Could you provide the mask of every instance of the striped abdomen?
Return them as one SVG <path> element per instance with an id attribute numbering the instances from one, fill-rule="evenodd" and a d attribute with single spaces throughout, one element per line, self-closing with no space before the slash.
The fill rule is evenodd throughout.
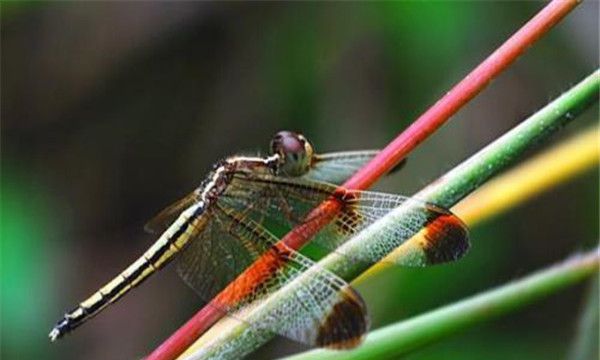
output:
<path id="1" fill-rule="evenodd" d="M 139 284 L 156 271 L 172 260 L 175 254 L 185 247 L 190 239 L 204 228 L 206 221 L 204 214 L 204 202 L 198 202 L 183 211 L 179 217 L 145 253 L 115 278 L 63 317 L 49 334 L 50 339 L 54 341 L 94 316 L 110 304 L 115 302 L 131 289 Z"/>

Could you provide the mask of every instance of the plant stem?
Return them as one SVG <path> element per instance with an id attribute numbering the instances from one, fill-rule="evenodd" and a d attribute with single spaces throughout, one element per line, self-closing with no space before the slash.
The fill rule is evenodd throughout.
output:
<path id="1" fill-rule="evenodd" d="M 353 189 L 365 189 L 371 186 L 374 182 L 391 169 L 421 142 L 441 126 L 444 122 L 481 91 L 499 74 L 517 59 L 521 54 L 572 10 L 580 2 L 576 0 L 553 0 L 546 6 L 481 63 L 424 113 L 408 128 L 387 146 L 370 162 L 356 173 L 344 186 Z"/>
<path id="2" fill-rule="evenodd" d="M 495 318 L 518 309 L 569 286 L 574 285 L 597 272 L 600 258 L 600 254 L 597 249 L 580 256 L 576 256 L 556 265 L 505 285 L 409 319 L 371 332 L 362 345 L 354 350 L 341 352 L 321 349 L 310 351 L 286 358 L 286 360 L 310 360 L 314 359 L 325 360 L 347 360 L 396 358 L 469 327 Z"/>
<path id="3" fill-rule="evenodd" d="M 599 334 L 599 318 L 600 288 L 599 283 L 600 279 L 597 275 L 590 280 L 584 306 L 581 312 L 575 338 L 569 353 L 566 359 L 573 360 L 583 360 L 587 359 L 598 358 L 599 352 L 599 346 L 598 342 Z"/>
<path id="4" fill-rule="evenodd" d="M 453 207 L 452 211 L 468 225 L 473 226 L 513 207 L 555 186 L 597 166 L 600 161 L 600 148 L 598 148 L 599 127 L 597 125 L 578 134 L 532 158 L 512 169 L 490 180 L 483 186 Z M 354 285 L 366 281 L 371 277 L 383 270 L 392 266 L 389 262 L 380 262 L 373 266 L 353 281 Z M 389 261 L 402 255 L 393 253 L 389 257 Z"/>
<path id="5" fill-rule="evenodd" d="M 510 65 L 522 53 L 573 9 L 578 4 L 578 0 L 553 0 L 499 48 L 408 128 L 393 141 L 377 156 L 347 182 L 343 185 L 350 189 L 365 189 L 400 162 L 409 152 L 438 128 L 487 85 L 496 76 Z M 170 360 L 176 357 L 199 336 L 224 315 L 213 306 L 206 306 L 197 313 L 168 339 L 149 355 L 148 360 Z M 314 228 L 289 233 L 282 241 L 295 249 L 302 247 L 319 231 L 320 227 L 314 226 Z M 337 209 L 331 206 L 327 209 L 333 215 Z M 245 271 L 238 280 L 244 281 Z M 325 221 L 321 226 L 327 225 Z"/>
<path id="6" fill-rule="evenodd" d="M 600 71 L 595 71 L 591 75 L 510 131 L 417 194 L 416 196 L 422 200 L 439 204 L 449 208 L 488 179 L 515 161 L 519 156 L 542 140 L 548 138 L 553 132 L 573 119 L 580 112 L 597 99 L 600 83 Z M 351 280 L 367 269 L 359 263 L 351 263 L 344 257 L 338 254 L 347 254 L 352 258 L 365 258 L 360 252 L 373 253 L 377 248 L 386 248 L 384 233 L 391 227 L 401 226 L 406 219 L 405 214 L 413 210 L 410 205 L 403 204 L 362 231 L 340 247 L 338 252 L 332 253 L 320 261 L 318 266 L 337 274 L 347 280 Z M 199 350 L 192 358 L 201 359 L 217 356 L 221 358 L 234 358 L 247 354 L 269 339 L 271 335 L 249 328 L 248 323 L 241 323 L 225 328 L 219 328 L 219 334 L 212 338 L 213 332 L 206 333 L 187 353 Z M 256 307 L 248 317 L 249 323 L 258 323 L 278 306 L 284 304 L 287 297 L 294 295 L 297 287 L 310 280 L 310 274 L 302 274 L 289 284 Z M 389 261 L 402 264 L 402 258 L 412 256 L 411 247 L 413 243 L 409 240 L 392 253 L 399 257 Z M 210 343 L 206 345 L 206 337 Z"/>
<path id="7" fill-rule="evenodd" d="M 600 82 L 600 71 L 597 70 L 581 82 L 517 126 L 418 193 L 413 197 L 449 208 L 476 189 L 487 180 L 513 162 L 526 151 L 544 139 L 548 138 L 552 133 L 572 120 L 580 112 L 597 99 Z M 377 239 L 379 229 L 388 228 L 402 222 L 402 217 L 406 212 L 412 210 L 405 207 L 399 207 L 343 245 L 338 252 L 348 254 L 354 254 L 360 252 L 362 247 L 374 246 L 371 239 Z M 352 273 L 348 273 L 348 266 L 342 261 L 331 261 L 328 256 L 321 262 L 324 267 L 338 274 L 344 274 L 343 278 L 354 278 L 366 269 L 355 268 Z M 407 255 L 412 244 L 410 240 L 386 257 L 386 262 L 396 263 L 401 262 L 401 258 Z"/>
<path id="8" fill-rule="evenodd" d="M 452 211 L 468 224 L 478 223 L 511 208 L 527 199 L 556 186 L 580 174 L 597 167 L 600 161 L 600 149 L 597 142 L 600 137 L 600 127 L 596 125 L 535 156 L 536 157 L 488 182 L 484 186 L 468 196 L 465 200 L 453 207 Z"/>

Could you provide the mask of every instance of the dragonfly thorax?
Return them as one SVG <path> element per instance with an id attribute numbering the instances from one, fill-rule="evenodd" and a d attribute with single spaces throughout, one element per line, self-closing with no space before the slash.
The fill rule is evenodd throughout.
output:
<path id="1" fill-rule="evenodd" d="M 213 170 L 199 188 L 200 198 L 207 203 L 211 203 L 217 199 L 219 195 L 225 191 L 230 182 L 234 172 L 235 167 L 226 160 L 215 164 Z"/>
<path id="2" fill-rule="evenodd" d="M 276 175 L 279 162 L 281 161 L 279 155 L 273 155 L 265 158 L 259 157 L 233 156 L 219 162 L 214 165 L 213 170 L 199 188 L 200 197 L 207 203 L 213 203 L 225 191 L 230 184 L 235 174 L 254 174 L 259 173 Z"/>

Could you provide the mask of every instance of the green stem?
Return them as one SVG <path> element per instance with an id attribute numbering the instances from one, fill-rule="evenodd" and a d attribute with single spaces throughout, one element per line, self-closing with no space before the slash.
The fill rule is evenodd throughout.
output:
<path id="1" fill-rule="evenodd" d="M 599 284 L 600 278 L 597 275 L 590 280 L 590 285 L 587 290 L 586 302 L 580 316 L 579 322 L 574 342 L 567 358 L 570 360 L 582 360 L 596 358 L 600 355 L 598 342 L 599 334 L 599 318 L 600 288 Z"/>
<path id="2" fill-rule="evenodd" d="M 354 350 L 341 352 L 321 349 L 310 351 L 286 358 L 286 360 L 307 360 L 318 359 L 347 360 L 397 358 L 427 344 L 453 334 L 457 331 L 500 316 L 515 310 L 569 286 L 573 285 L 592 275 L 598 271 L 600 256 L 597 249 L 581 256 L 576 256 L 561 263 L 508 284 L 447 306 L 434 310 L 399 323 L 376 330 L 370 333 L 363 344 Z"/>
<path id="3" fill-rule="evenodd" d="M 448 208 L 453 206 L 484 183 L 493 176 L 513 163 L 528 150 L 549 137 L 556 131 L 571 121 L 592 103 L 598 100 L 598 93 L 600 89 L 600 69 L 596 71 L 575 86 L 534 114 L 520 124 L 416 194 L 413 197 Z M 400 206 L 366 229 L 345 244 L 340 248 L 339 254 L 357 254 L 366 249 L 375 248 L 382 245 L 377 243 L 378 239 L 386 239 L 380 235 L 388 229 L 404 221 L 404 215 L 413 210 L 408 206 Z M 366 269 L 357 267 L 349 269 L 347 263 L 334 254 L 320 262 L 322 266 L 348 280 L 355 278 Z"/>
<path id="4" fill-rule="evenodd" d="M 572 120 L 589 105 L 597 99 L 600 83 L 600 71 L 597 70 L 578 84 L 513 129 L 414 196 L 420 199 L 447 207 L 452 206 L 490 178 L 511 164 L 527 150 L 548 137 L 555 131 Z M 267 318 L 274 308 L 283 304 L 290 296 L 294 296 L 297 288 L 310 279 L 312 275 L 310 271 L 300 276 L 254 309 L 248 317 L 248 322 L 241 323 L 222 329 L 219 335 L 192 356 L 193 360 L 215 357 L 233 359 L 248 354 L 272 338 L 273 334 L 250 327 L 249 323 L 261 324 L 261 318 Z M 345 243 L 338 252 L 330 254 L 319 262 L 319 267 L 333 272 L 349 281 L 368 269 L 359 263 L 351 263 L 338 254 L 348 254 L 355 258 L 369 258 L 359 254 L 365 251 L 373 253 L 374 249 L 385 248 L 387 244 L 379 243 L 387 238 L 381 235 L 391 226 L 396 227 L 406 220 L 403 215 L 415 210 L 404 204 L 395 209 Z"/>

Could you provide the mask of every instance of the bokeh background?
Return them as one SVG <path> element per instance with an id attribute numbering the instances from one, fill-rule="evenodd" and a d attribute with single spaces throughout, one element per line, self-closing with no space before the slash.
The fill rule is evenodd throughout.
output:
<path id="1" fill-rule="evenodd" d="M 202 302 L 178 278 L 171 266 L 58 344 L 50 344 L 46 334 L 61 315 L 115 275 L 154 241 L 154 237 L 143 232 L 143 223 L 164 206 L 197 186 L 214 161 L 235 151 L 266 151 L 271 135 L 282 128 L 303 132 L 320 151 L 382 147 L 544 5 L 540 2 L 469 2 L 293 3 L 181 2 L 5 3 L 1 5 L 2 226 L 1 305 L 2 359 L 137 359 L 148 353 L 198 309 Z M 463 261 L 430 269 L 391 269 L 359 288 L 369 305 L 375 328 L 397 321 L 519 277 L 595 243 L 598 238 L 598 173 L 594 171 L 472 229 L 473 248 Z M 486 145 L 598 67 L 598 1 L 589 1 L 580 6 L 429 140 L 412 153 L 405 169 L 379 182 L 376 189 L 410 195 Z M 492 323 L 482 325 L 415 353 L 408 359 L 447 359 L 563 358 L 570 348 L 586 290 L 583 284 Z M 304 346 L 279 338 L 250 357 L 263 360 L 302 350 Z M 597 105 L 537 150 L 553 145 L 597 121 Z"/>

